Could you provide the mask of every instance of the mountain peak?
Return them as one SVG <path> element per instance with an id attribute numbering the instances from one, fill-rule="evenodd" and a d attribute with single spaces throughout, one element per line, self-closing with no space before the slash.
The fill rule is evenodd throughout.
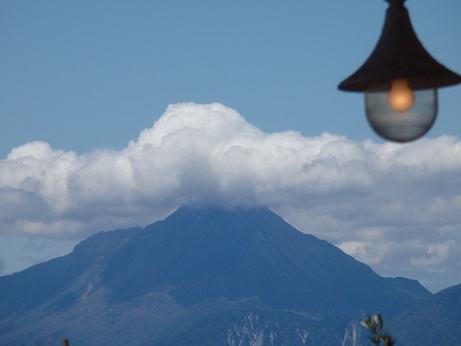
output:
<path id="1" fill-rule="evenodd" d="M 282 218 L 270 210 L 266 207 L 255 206 L 251 207 L 243 207 L 239 206 L 229 207 L 196 207 L 187 205 L 183 205 L 170 215 L 166 219 L 173 218 L 193 217 L 198 218 L 206 217 L 221 218 L 242 218 L 246 217 L 259 218 L 266 218 L 270 217 L 275 218 Z"/>
<path id="2" fill-rule="evenodd" d="M 111 289 L 114 299 L 125 301 L 150 291 L 167 289 L 178 302 L 186 306 L 195 304 L 205 299 L 223 297 L 231 300 L 256 297 L 266 305 L 276 308 L 302 310 L 323 314 L 333 311 L 350 313 L 354 306 L 362 306 L 372 311 L 387 311 L 389 315 L 393 315 L 411 302 L 430 293 L 421 286 L 404 281 L 381 278 L 366 265 L 357 261 L 334 246 L 311 235 L 301 233 L 267 208 L 239 208 L 229 209 L 182 206 L 167 218 L 146 227 L 144 232 L 138 233 L 111 257 L 104 275 L 107 287 Z M 381 307 L 376 295 L 381 295 L 381 301 L 389 301 Z M 401 289 L 409 285 L 411 289 Z"/>
<path id="3" fill-rule="evenodd" d="M 70 254 L 30 268 L 14 275 L 0 278 L 0 344 L 2 339 L 2 328 L 10 328 L 10 320 L 24 315 L 24 320 L 15 323 L 19 326 L 40 316 L 61 314 L 59 321 L 70 321 L 83 311 L 95 309 L 94 318 L 105 316 L 108 308 L 114 311 L 133 308 L 147 301 L 161 312 L 165 308 L 176 316 L 171 320 L 178 322 L 183 311 L 203 314 L 202 306 L 217 307 L 223 311 L 231 306 L 240 306 L 244 301 L 246 307 L 299 312 L 311 315 L 324 316 L 336 313 L 348 316 L 356 315 L 361 311 L 380 311 L 389 319 L 419 300 L 430 296 L 429 292 L 416 282 L 405 279 L 386 279 L 373 272 L 370 267 L 357 261 L 334 246 L 311 235 L 301 233 L 267 208 L 196 208 L 183 206 L 163 220 L 145 227 L 99 233 L 79 244 Z M 41 322 L 37 319 L 35 328 L 39 331 Z M 163 321 L 167 316 L 159 316 L 156 321 Z M 140 311 L 125 316 L 138 316 Z M 54 326 L 57 320 L 50 319 L 50 324 Z M 127 332 L 120 326 L 121 335 Z"/>

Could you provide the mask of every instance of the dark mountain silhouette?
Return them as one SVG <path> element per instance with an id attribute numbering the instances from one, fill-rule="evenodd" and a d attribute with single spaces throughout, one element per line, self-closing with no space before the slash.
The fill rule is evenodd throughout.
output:
<path id="1" fill-rule="evenodd" d="M 181 208 L 163 222 L 153 224 L 128 242 L 109 259 L 102 276 L 107 287 L 111 289 L 115 300 L 129 300 L 152 290 L 171 288 L 170 293 L 179 303 L 188 306 L 207 298 L 222 297 L 237 299 L 244 297 L 258 297 L 265 304 L 278 309 L 296 309 L 325 315 L 331 312 L 356 313 L 358 309 L 379 309 L 392 317 L 419 299 L 428 296 L 428 292 L 415 281 L 404 279 L 386 279 L 377 275 L 367 266 L 357 261 L 329 243 L 298 231 L 268 209 L 251 210 L 232 212 L 215 209 L 196 210 L 188 208 Z M 377 296 L 387 304 L 378 304 Z"/>
<path id="2" fill-rule="evenodd" d="M 443 290 L 437 293 L 428 299 L 421 302 L 409 309 L 392 321 L 391 326 L 399 345 L 403 346 L 420 345 L 457 345 L 461 344 L 461 284 Z"/>
<path id="3" fill-rule="evenodd" d="M 77 245 L 69 255 L 40 264 L 16 274 L 0 277 L 0 345 L 9 344 L 13 341 L 37 343 L 51 335 L 68 337 L 86 345 L 107 342 L 138 344 L 148 341 L 152 344 L 185 334 L 191 328 L 213 316 L 225 316 L 226 312 L 243 310 L 246 315 L 254 309 L 267 312 L 257 316 L 270 316 L 275 311 L 290 311 L 299 317 L 298 324 L 309 325 L 305 319 L 314 317 L 318 319 L 336 315 L 351 317 L 358 316 L 362 310 L 373 312 L 380 311 L 388 318 L 392 318 L 431 294 L 416 281 L 402 278 L 393 279 L 380 277 L 366 265 L 357 261 L 332 245 L 311 235 L 301 233 L 266 208 L 244 210 L 200 209 L 182 207 L 166 219 L 146 227 L 98 233 Z"/>

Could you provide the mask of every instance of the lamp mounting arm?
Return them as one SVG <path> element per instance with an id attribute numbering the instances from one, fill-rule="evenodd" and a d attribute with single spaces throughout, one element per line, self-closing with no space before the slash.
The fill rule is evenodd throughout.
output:
<path id="1" fill-rule="evenodd" d="M 407 0 L 384 0 L 390 4 L 390 6 L 404 6 L 404 2 Z"/>

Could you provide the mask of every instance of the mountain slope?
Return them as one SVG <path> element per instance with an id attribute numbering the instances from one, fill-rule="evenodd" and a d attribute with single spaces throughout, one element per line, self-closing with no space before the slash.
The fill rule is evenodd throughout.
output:
<path id="1" fill-rule="evenodd" d="M 132 229 L 107 232 L 101 232 L 77 245 L 69 255 L 53 259 L 47 262 L 36 265 L 18 273 L 0 277 L 0 320 L 12 313 L 23 313 L 46 303 L 55 302 L 62 308 L 66 302 L 66 293 L 73 292 L 69 297 L 69 304 L 73 303 L 76 298 L 75 294 L 86 282 L 79 284 L 78 280 L 97 268 L 101 258 L 109 253 L 121 243 L 142 229 L 137 227 Z"/>
<path id="2" fill-rule="evenodd" d="M 0 278 L 0 345 L 13 341 L 43 343 L 47 334 L 67 336 L 81 344 L 96 344 L 123 340 L 127 343 L 137 344 L 162 338 L 167 339 L 185 332 L 200 320 L 204 321 L 212 314 L 220 312 L 225 314 L 236 309 L 255 309 L 267 311 L 292 311 L 316 318 L 337 314 L 345 316 L 356 316 L 363 310 L 371 312 L 380 311 L 389 319 L 431 294 L 415 281 L 401 278 L 396 279 L 382 278 L 364 264 L 357 261 L 332 245 L 313 236 L 301 233 L 267 208 L 244 210 L 197 209 L 182 207 L 167 218 L 143 229 L 137 228 L 100 233 L 82 242 L 68 255 L 30 268 L 22 272 Z"/>
<path id="3" fill-rule="evenodd" d="M 145 232 L 132 239 L 108 261 L 103 277 L 107 287 L 114 292 L 114 299 L 127 300 L 149 291 L 169 288 L 173 297 L 182 304 L 188 306 L 207 298 L 225 297 L 231 299 L 238 299 L 242 297 L 258 297 L 269 306 L 280 309 L 293 309 L 322 314 L 333 312 L 344 313 L 356 313 L 361 309 L 374 311 L 379 310 L 392 317 L 418 300 L 431 295 L 415 281 L 404 279 L 386 279 L 377 275 L 367 266 L 357 261 L 329 243 L 298 231 L 268 209 L 229 211 L 214 209 L 197 210 L 183 207 L 163 221 L 147 227 Z"/>
<path id="4" fill-rule="evenodd" d="M 428 299 L 423 301 L 406 311 L 391 322 L 391 327 L 397 339 L 399 345 L 459 345 L 461 338 L 461 331 L 460 327 L 461 317 L 461 284 L 440 291 Z"/>
<path id="5" fill-rule="evenodd" d="M 159 340 L 162 346 L 186 345 L 208 346 L 221 345 L 307 345 L 327 346 L 336 345 L 357 345 L 368 344 L 368 331 L 361 327 L 358 320 L 350 320 L 334 315 L 322 320 L 313 320 L 294 312 L 251 309 L 242 309 L 222 312 L 210 315 L 198 321 L 184 333 L 173 337 Z"/>

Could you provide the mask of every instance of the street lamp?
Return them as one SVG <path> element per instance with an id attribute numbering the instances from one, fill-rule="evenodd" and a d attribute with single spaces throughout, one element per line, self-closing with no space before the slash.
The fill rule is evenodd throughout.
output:
<path id="1" fill-rule="evenodd" d="M 362 66 L 354 73 L 339 84 L 338 88 L 344 91 L 365 92 L 366 115 L 369 123 L 376 133 L 385 139 L 398 142 L 407 142 L 419 138 L 428 132 L 435 121 L 438 107 L 437 92 L 438 88 L 461 83 L 461 76 L 440 64 L 427 52 L 418 39 L 412 27 L 407 9 L 404 5 L 405 0 L 386 0 L 389 4 L 381 36 L 372 53 Z"/>

